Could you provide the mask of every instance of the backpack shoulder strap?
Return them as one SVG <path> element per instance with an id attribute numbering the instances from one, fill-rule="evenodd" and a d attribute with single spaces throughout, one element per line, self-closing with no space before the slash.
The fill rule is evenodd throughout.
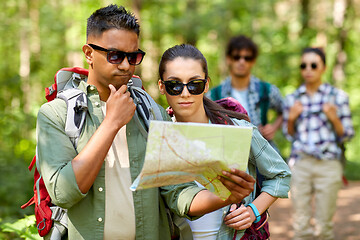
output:
<path id="1" fill-rule="evenodd" d="M 84 124 L 86 116 L 87 110 L 87 101 L 86 94 L 82 90 L 75 88 L 69 88 L 58 93 L 57 97 L 64 100 L 67 105 L 67 114 L 65 122 L 65 130 L 76 150 L 79 135 L 80 136 L 82 128 Z"/>
<path id="2" fill-rule="evenodd" d="M 217 86 L 211 90 L 211 92 L 210 96 L 213 101 L 215 101 L 221 99 L 222 84 L 221 86 L 221 84 Z"/>
<path id="3" fill-rule="evenodd" d="M 133 98 L 136 108 L 134 119 L 139 128 L 139 129 L 144 137 L 147 138 L 149 127 L 150 120 L 163 120 L 163 117 L 161 113 L 160 109 L 158 105 L 146 91 L 139 87 L 134 85 L 133 78 L 128 82 L 128 89 L 132 98 Z M 141 123 L 140 118 L 143 120 L 143 124 Z"/>
<path id="4" fill-rule="evenodd" d="M 270 83 L 264 82 L 265 81 L 260 81 L 259 88 L 259 97 L 260 101 L 259 106 L 260 104 L 261 123 L 262 125 L 266 125 L 267 123 L 267 113 L 269 108 L 270 102 L 269 96 L 270 92 L 270 87 L 271 87 Z"/>

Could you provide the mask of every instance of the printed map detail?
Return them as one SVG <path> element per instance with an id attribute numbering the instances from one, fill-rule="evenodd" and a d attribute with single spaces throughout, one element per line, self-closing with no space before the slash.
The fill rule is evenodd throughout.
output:
<path id="1" fill-rule="evenodd" d="M 218 175 L 222 175 L 222 170 L 228 170 L 231 168 L 235 168 L 246 171 L 252 135 L 252 128 L 235 126 L 193 123 L 178 123 L 159 121 L 151 121 L 148 138 L 144 165 L 141 172 L 132 185 L 130 189 L 134 191 L 136 190 L 175 184 L 183 183 L 195 180 L 214 193 L 225 200 L 231 193 L 226 189 L 218 179 Z"/>

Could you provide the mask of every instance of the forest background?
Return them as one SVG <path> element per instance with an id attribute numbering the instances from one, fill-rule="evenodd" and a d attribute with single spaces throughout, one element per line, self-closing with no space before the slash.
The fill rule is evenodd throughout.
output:
<path id="1" fill-rule="evenodd" d="M 39 108 L 45 101 L 44 88 L 52 84 L 54 75 L 60 68 L 76 66 L 87 67 L 81 49 L 86 40 L 86 20 L 94 10 L 112 3 L 122 5 L 132 11 L 140 21 L 141 27 L 140 48 L 147 52 L 145 58 L 135 73 L 142 77 L 146 89 L 159 103 L 166 107 L 166 101 L 157 91 L 158 65 L 161 54 L 168 48 L 176 44 L 189 43 L 198 47 L 204 54 L 208 61 L 212 87 L 218 84 L 227 76 L 224 51 L 227 41 L 232 35 L 245 34 L 251 37 L 258 44 L 260 53 L 253 71 L 256 76 L 278 86 L 284 96 L 294 91 L 301 83 L 299 67 L 301 49 L 307 46 L 319 46 L 325 49 L 327 56 L 327 70 L 323 80 L 343 89 L 349 94 L 354 126 L 357 133 L 360 129 L 360 83 L 359 79 L 360 59 L 360 0 L 184 0 L 180 1 L 170 0 L 97 1 L 93 0 L 9 0 L 0 2 L 0 55 L 3 56 L 0 62 L 0 225 L 0 239 L 12 239 L 21 237 L 32 239 L 36 235 L 33 228 L 23 228 L 29 224 L 33 224 L 33 216 L 25 217 L 33 214 L 33 207 L 21 211 L 20 206 L 32 196 L 33 176 L 27 168 L 35 153 L 36 144 L 35 137 L 36 116 Z M 346 178 L 353 180 L 360 180 L 360 136 L 358 133 L 347 146 L 346 156 L 348 160 L 345 171 Z M 275 138 L 285 159 L 290 155 L 290 145 L 279 131 Z"/>

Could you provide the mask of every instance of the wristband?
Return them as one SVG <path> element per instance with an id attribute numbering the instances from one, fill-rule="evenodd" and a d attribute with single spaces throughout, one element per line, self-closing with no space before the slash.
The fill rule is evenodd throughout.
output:
<path id="1" fill-rule="evenodd" d="M 249 203 L 248 206 L 251 207 L 252 210 L 256 218 L 254 222 L 255 223 L 259 222 L 261 220 L 261 216 L 258 210 L 254 204 L 253 203 Z"/>

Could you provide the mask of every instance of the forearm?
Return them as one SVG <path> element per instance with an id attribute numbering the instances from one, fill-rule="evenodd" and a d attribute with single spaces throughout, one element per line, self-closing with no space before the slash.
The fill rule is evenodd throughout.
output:
<path id="1" fill-rule="evenodd" d="M 295 132 L 295 120 L 289 119 L 287 123 L 287 131 L 290 136 L 294 136 Z"/>
<path id="2" fill-rule="evenodd" d="M 283 116 L 281 115 L 279 115 L 273 123 L 274 124 L 272 124 L 275 130 L 275 131 L 279 129 L 281 127 L 283 120 Z"/>
<path id="3" fill-rule="evenodd" d="M 118 130 L 112 123 L 105 118 L 103 122 L 95 132 L 89 141 L 83 149 L 72 161 L 72 165 L 76 180 L 79 188 L 82 193 L 86 193 L 90 189 L 94 182 L 101 168 L 105 158 L 116 134 L 117 134 Z"/>
<path id="4" fill-rule="evenodd" d="M 330 120 L 338 137 L 342 137 L 344 134 L 344 128 L 342 124 L 340 119 L 336 116 L 334 118 Z"/>
<path id="5" fill-rule="evenodd" d="M 194 198 L 190 206 L 190 208 L 188 214 L 190 216 L 200 216 L 211 212 L 221 208 L 230 204 L 225 201 L 224 201 L 217 196 L 213 193 L 207 190 L 203 190 L 198 193 Z"/>
<path id="6" fill-rule="evenodd" d="M 252 203 L 255 205 L 259 212 L 261 214 L 267 210 L 277 199 L 277 197 L 274 197 L 269 194 L 265 192 L 262 192 Z M 251 210 L 250 213 L 255 217 L 250 207 L 247 208 L 250 208 L 249 210 Z"/>

